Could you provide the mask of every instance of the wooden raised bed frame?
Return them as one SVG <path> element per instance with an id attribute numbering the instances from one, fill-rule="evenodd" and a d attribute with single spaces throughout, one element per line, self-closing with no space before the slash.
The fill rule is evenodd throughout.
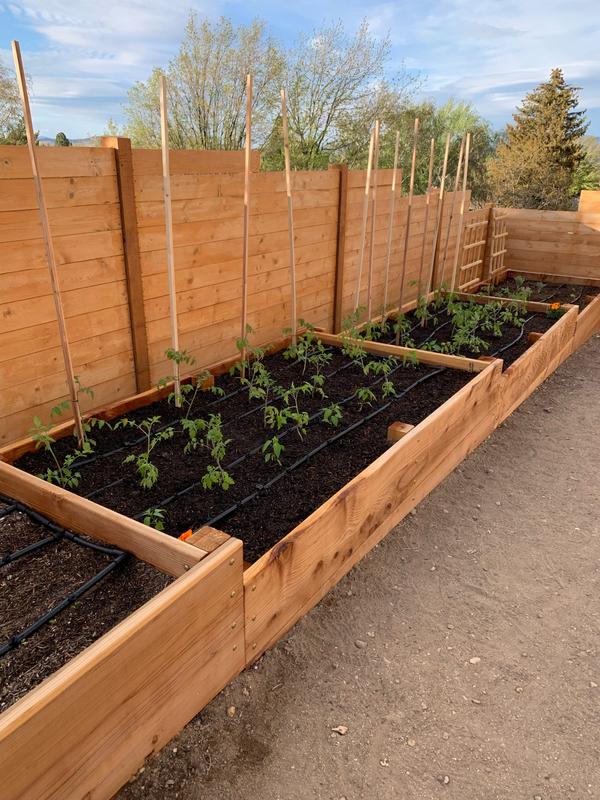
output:
<path id="1" fill-rule="evenodd" d="M 23 502 L 72 529 L 117 545 L 178 578 L 174 583 L 0 715 L 0 769 L 9 776 L 7 800 L 22 798 L 108 798 L 131 776 L 149 754 L 159 749 L 234 676 L 275 643 L 420 501 L 448 475 L 573 349 L 579 309 L 572 307 L 504 373 L 499 359 L 474 360 L 419 350 L 420 361 L 473 372 L 473 379 L 394 444 L 254 563 L 244 569 L 242 541 L 226 537 L 212 553 L 174 539 L 65 490 L 50 485 L 6 463 L 0 463 L 0 491 Z M 155 389 L 106 408 L 101 416 L 114 417 L 159 397 Z M 31 440 L 22 440 L 0 452 L 5 461 L 13 461 L 33 446 Z M 366 343 L 368 351 L 403 356 L 412 350 L 379 343 Z M 338 344 L 338 336 L 319 332 L 324 343 Z M 227 368 L 229 361 L 213 368 L 215 374 Z M 61 734 L 48 738 L 49 729 Z M 61 425 L 61 436 L 70 431 Z"/>
<path id="2" fill-rule="evenodd" d="M 152 752 L 158 751 L 244 667 L 242 543 L 233 537 L 210 553 L 152 530 L 143 525 L 0 462 L 0 493 L 17 499 L 76 532 L 89 534 L 125 549 L 177 579 L 0 715 L 0 772 L 3 776 L 2 800 L 110 798 Z"/>
<path id="3" fill-rule="evenodd" d="M 586 306 L 583 310 L 579 312 L 573 346 L 573 350 L 577 349 L 587 341 L 592 335 L 600 330 L 600 292 Z M 577 276 L 506 269 L 506 271 L 500 274 L 499 281 L 522 275 L 526 280 L 539 281 L 551 284 L 564 284 L 587 285 L 591 287 L 600 287 L 600 278 L 593 278 Z"/>

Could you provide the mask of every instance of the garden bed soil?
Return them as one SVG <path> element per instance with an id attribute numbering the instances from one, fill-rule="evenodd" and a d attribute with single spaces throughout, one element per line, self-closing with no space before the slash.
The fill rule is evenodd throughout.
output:
<path id="1" fill-rule="evenodd" d="M 160 443 L 152 457 L 159 470 L 158 483 L 150 490 L 141 489 L 134 467 L 121 463 L 128 452 L 139 452 L 140 445 L 130 445 L 116 453 L 112 452 L 134 438 L 131 427 L 97 433 L 99 457 L 79 467 L 83 479 L 74 491 L 127 516 L 138 517 L 148 508 L 165 508 L 165 532 L 175 535 L 210 524 L 243 540 L 246 561 L 254 561 L 391 445 L 386 441 L 387 425 L 399 420 L 416 425 L 471 379 L 471 373 L 421 364 L 416 367 L 400 367 L 393 376 L 396 393 L 409 392 L 390 401 L 382 400 L 380 388 L 376 384 L 377 403 L 361 408 L 357 399 L 344 403 L 342 420 L 336 429 L 320 420 L 321 405 L 346 400 L 358 386 L 379 381 L 371 375 L 367 382 L 361 370 L 335 348 L 327 373 L 343 368 L 326 381 L 327 401 L 308 397 L 302 400 L 302 408 L 319 417 L 312 421 L 304 438 L 292 430 L 278 434 L 286 448 L 281 457 L 282 465 L 266 464 L 260 448 L 270 433 L 264 426 L 259 402 L 249 403 L 245 392 L 221 399 L 208 392 L 199 393 L 192 416 L 205 418 L 211 413 L 221 413 L 224 435 L 230 440 L 225 465 L 257 450 L 228 471 L 236 482 L 227 492 L 218 487 L 207 491 L 199 483 L 209 461 L 204 451 L 182 452 L 188 437 L 177 427 L 173 439 Z M 264 359 L 269 371 L 282 385 L 303 382 L 302 365 L 288 363 L 279 352 Z M 163 425 L 177 422 L 179 412 L 165 399 L 127 415 L 138 421 L 157 414 Z M 50 466 L 49 454 L 39 451 L 25 455 L 15 466 L 35 474 Z M 358 422 L 357 427 L 269 486 L 264 486 L 324 442 Z M 73 448 L 73 437 L 55 443 L 59 459 Z M 237 379 L 227 376 L 217 382 L 227 392 L 235 392 Z M 216 523 L 214 518 L 255 493 L 253 498 Z M 373 419 L 360 423 L 369 413 L 385 406 Z M 185 494 L 165 502 L 179 491 Z"/>
<path id="2" fill-rule="evenodd" d="M 181 414 L 167 398 L 130 412 L 127 417 L 138 422 L 153 416 L 160 417 L 160 427 L 174 424 L 174 437 L 159 444 L 151 457 L 160 472 L 157 484 L 149 490 L 141 488 L 134 466 L 122 464 L 126 454 L 142 452 L 138 432 L 131 428 L 107 429 L 92 432 L 97 441 L 96 457 L 81 462 L 81 482 L 73 491 L 127 516 L 142 519 L 147 508 L 164 508 L 164 530 L 174 537 L 209 524 L 243 540 L 246 560 L 252 563 L 389 447 L 386 437 L 387 426 L 398 421 L 416 425 L 469 381 L 469 373 L 422 364 L 398 367 L 392 377 L 398 397 L 382 399 L 380 378 L 368 377 L 337 348 L 332 348 L 330 363 L 325 367 L 327 399 L 302 395 L 301 408 L 313 416 L 305 437 L 286 428 L 278 434 L 285 447 L 280 465 L 265 462 L 261 447 L 273 433 L 265 427 L 259 401 L 249 401 L 237 378 L 228 374 L 217 379 L 217 384 L 226 394 L 221 398 L 210 392 L 198 392 L 191 417 L 207 418 L 210 413 L 221 414 L 224 436 L 230 440 L 224 465 L 235 481 L 232 488 L 205 490 L 200 482 L 210 460 L 207 451 L 182 452 L 188 437 L 176 423 Z M 482 333 L 488 347 L 484 354 L 500 353 L 506 364 L 514 362 L 529 346 L 527 333 L 548 331 L 554 321 L 542 314 L 529 314 L 523 327 L 505 325 L 500 337 Z M 264 362 L 272 377 L 282 386 L 297 385 L 307 379 L 302 364 L 287 361 L 281 351 L 266 357 Z M 433 336 L 442 342 L 451 329 L 440 318 L 424 327 L 410 314 L 416 346 Z M 48 453 L 41 451 L 25 454 L 16 465 L 33 474 L 42 473 L 52 463 Z M 321 420 L 321 408 L 333 402 L 342 404 L 343 418 L 335 429 Z M 350 397 L 358 386 L 372 385 L 378 399 L 369 407 Z M 60 460 L 74 447 L 72 436 L 57 442 L 54 448 Z M 315 449 L 334 436 L 337 440 L 315 453 Z M 379 409 L 379 413 L 365 422 L 365 417 Z M 346 435 L 338 435 L 356 425 Z M 477 358 L 479 353 L 464 353 Z"/>
<path id="3" fill-rule="evenodd" d="M 544 313 L 527 312 L 523 326 L 503 325 L 502 335 L 498 337 L 489 332 L 477 331 L 477 336 L 483 340 L 487 346 L 477 351 L 466 349 L 459 355 L 471 358 L 477 358 L 483 355 L 502 358 L 505 368 L 511 365 L 527 350 L 530 345 L 528 338 L 528 333 L 544 333 L 550 329 L 556 320 L 548 317 Z M 443 311 L 437 315 L 436 320 L 430 320 L 423 327 L 412 310 L 405 315 L 410 327 L 410 337 L 417 349 L 421 347 L 426 343 L 434 340 L 441 344 L 449 342 L 451 338 L 451 321 Z M 393 332 L 393 324 L 390 320 L 381 340 L 392 344 L 396 338 Z"/>
<path id="4" fill-rule="evenodd" d="M 558 283 L 554 284 L 527 279 L 523 282 L 517 282 L 515 275 L 494 286 L 484 285 L 479 289 L 478 293 L 504 296 L 511 295 L 524 288 L 531 290 L 527 300 L 545 302 L 557 302 L 578 305 L 581 311 L 590 303 L 589 298 L 600 294 L 600 286 L 591 286 L 583 284 Z"/>
<path id="5" fill-rule="evenodd" d="M 0 658 L 0 713 L 91 644 L 172 582 L 173 578 L 128 555 L 125 560 L 92 589 L 21 643 Z M 64 539 L 46 546 L 2 567 L 0 571 L 0 644 L 26 628 L 108 564 L 110 556 Z M 0 557 L 46 537 L 48 532 L 19 510 L 0 518 Z"/>

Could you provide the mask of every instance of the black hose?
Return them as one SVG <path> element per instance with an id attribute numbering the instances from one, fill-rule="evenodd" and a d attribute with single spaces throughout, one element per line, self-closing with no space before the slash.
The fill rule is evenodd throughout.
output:
<path id="1" fill-rule="evenodd" d="M 56 543 L 66 539 L 80 546 L 88 548 L 111 557 L 111 561 L 104 567 L 75 590 L 26 628 L 10 637 L 7 641 L 0 645 L 0 657 L 9 652 L 34 633 L 49 621 L 94 587 L 127 558 L 128 554 L 122 550 L 91 541 L 71 532 L 52 522 L 41 514 L 17 501 L 13 501 L 0 495 L 0 502 L 8 502 L 11 513 L 23 513 L 33 522 L 50 531 L 52 535 L 39 540 L 25 547 L 8 554 L 0 560 L 0 567 L 5 566 L 19 559 L 48 545 Z M 7 517 L 7 509 L 3 509 L 1 516 Z"/>

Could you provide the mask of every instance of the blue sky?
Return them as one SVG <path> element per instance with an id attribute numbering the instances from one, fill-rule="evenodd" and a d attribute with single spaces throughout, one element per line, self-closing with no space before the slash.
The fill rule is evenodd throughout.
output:
<path id="1" fill-rule="evenodd" d="M 393 45 L 391 72 L 402 64 L 426 78 L 421 94 L 439 101 L 452 97 L 469 101 L 497 128 L 503 126 L 524 94 L 547 76 L 553 66 L 562 66 L 568 81 L 582 87 L 581 102 L 588 109 L 592 133 L 600 135 L 600 3 L 596 0 L 526 0 L 477 0 L 436 0 L 427 3 L 338 0 L 328 3 L 298 0 L 292 5 L 271 0 L 257 0 L 253 3 L 186 0 L 28 0 L 0 0 L 0 59 L 11 66 L 10 39 L 19 38 L 27 70 L 33 81 L 32 106 L 35 126 L 42 135 L 54 136 L 61 129 L 74 138 L 104 132 L 108 117 L 121 121 L 121 104 L 131 83 L 146 77 L 153 65 L 163 65 L 176 53 L 189 8 L 213 18 L 223 14 L 238 22 L 247 22 L 256 15 L 268 21 L 272 34 L 284 44 L 292 44 L 299 30 L 311 31 L 315 26 L 340 18 L 351 32 L 364 16 L 374 32 L 383 35 L 389 31 Z"/>

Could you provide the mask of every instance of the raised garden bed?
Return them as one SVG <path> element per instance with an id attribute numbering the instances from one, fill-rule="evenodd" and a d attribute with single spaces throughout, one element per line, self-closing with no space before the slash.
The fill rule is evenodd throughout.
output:
<path id="1" fill-rule="evenodd" d="M 87 537 L 72 534 L 22 505 L 0 497 L 0 713 L 172 582 L 173 578 L 117 548 L 109 547 Z"/>
<path id="2" fill-rule="evenodd" d="M 344 416 L 337 428 L 327 427 L 328 439 L 343 434 L 311 456 L 305 448 L 317 449 L 309 434 L 289 451 L 290 466 L 310 457 L 274 481 L 275 493 L 264 487 L 252 500 L 224 519 L 243 530 L 256 561 L 242 573 L 242 544 L 222 531 L 206 529 L 183 542 L 5 463 L 0 464 L 0 490 L 76 531 L 88 533 L 132 552 L 155 566 L 181 576 L 0 716 L 0 766 L 10 774 L 17 770 L 22 779 L 10 796 L 79 797 L 92 790 L 95 797 L 109 797 L 149 753 L 163 745 L 222 685 L 286 631 L 423 496 L 493 429 L 494 386 L 501 362 L 487 363 L 435 353 L 423 353 L 419 365 L 413 366 L 410 351 L 379 345 L 366 345 L 374 360 L 410 357 L 410 367 L 397 362 L 397 397 L 360 408 L 352 402 L 343 404 Z M 59 741 L 43 741 L 44 731 L 57 727 L 57 719 L 71 719 Z M 336 338 L 321 334 L 324 346 L 332 349 L 331 368 L 342 365 Z M 387 432 L 397 420 L 408 424 L 408 435 L 392 444 Z M 212 555 L 192 545 L 199 535 L 219 543 Z M 130 416 L 147 414 L 134 397 L 124 404 Z M 273 526 L 259 537 L 248 536 L 260 520 Z M 125 675 L 134 681 L 111 693 L 107 688 Z M 140 624 L 144 631 L 143 648 L 129 633 Z M 346 382 L 331 383 L 331 393 L 349 391 Z M 291 369 L 278 355 L 269 369 Z M 23 441 L 12 452 L 28 461 Z M 355 386 L 353 367 L 344 367 L 349 383 Z M 244 437 L 251 444 L 254 429 L 247 423 Z M 283 468 L 270 465 L 266 474 L 275 477 Z M 208 392 L 200 398 L 204 405 L 217 398 Z M 232 487 L 219 496 L 236 499 Z M 119 411 L 115 406 L 105 413 L 114 419 Z M 323 423 L 313 422 L 314 430 L 323 431 Z M 121 770 L 114 770 L 115 756 L 120 760 Z M 229 377 L 221 382 L 233 391 Z M 159 601 L 163 613 L 153 613 Z M 110 439 L 105 450 L 119 443 Z M 156 710 L 151 697 L 160 697 Z M 190 595 L 196 589 L 202 601 Z M 56 445 L 68 448 L 66 439 Z M 166 403 L 152 394 L 155 403 Z"/>
<path id="3" fill-rule="evenodd" d="M 460 292 L 456 296 L 460 304 L 450 314 L 450 321 L 438 294 L 428 297 L 428 312 L 424 326 L 415 308 L 404 313 L 403 338 L 415 337 L 420 346 L 427 346 L 455 348 L 459 344 L 465 354 L 502 358 L 503 364 L 497 413 L 499 423 L 526 399 L 584 340 L 580 322 L 585 310 L 580 315 L 578 305 L 561 304 L 559 297 L 563 285 L 546 286 L 542 294 L 546 302 L 540 302 L 499 295 L 495 296 Z M 499 330 L 487 330 L 475 314 L 470 313 L 478 307 L 486 309 L 493 320 L 501 315 L 501 308 L 511 309 L 508 321 L 502 324 Z M 391 334 L 392 322 L 382 332 L 376 328 L 376 335 L 385 338 Z M 595 298 L 588 306 L 588 315 L 596 314 Z M 460 330 L 461 322 L 466 315 L 465 330 Z M 583 294 L 579 289 L 575 294 L 576 298 Z M 489 325 L 490 316 L 484 316 Z M 434 308 L 437 298 L 439 309 Z"/>
<path id="4" fill-rule="evenodd" d="M 339 349 L 343 343 L 348 354 L 353 340 L 319 332 L 319 340 L 330 356 L 326 366 L 327 401 L 307 394 L 303 407 L 310 419 L 302 438 L 290 421 L 278 432 L 286 449 L 278 455 L 282 463 L 265 463 L 262 400 L 247 401 L 231 376 L 219 378 L 225 397 L 209 392 L 199 393 L 194 416 L 205 417 L 219 409 L 225 438 L 232 438 L 221 464 L 236 482 L 225 491 L 200 485 L 210 461 L 202 452 L 183 453 L 184 440 L 179 432 L 157 445 L 156 462 L 160 479 L 154 488 L 142 489 L 134 467 L 122 464 L 126 454 L 142 452 L 126 438 L 135 428 L 118 426 L 99 436 L 94 460 L 73 465 L 82 476 L 73 491 L 53 486 L 10 464 L 0 464 L 0 493 L 15 498 L 73 530 L 115 544 L 168 574 L 180 577 L 0 716 L 0 766 L 12 774 L 18 761 L 21 780 L 11 797 L 77 797 L 91 791 L 95 797 L 109 797 L 150 753 L 160 747 L 234 675 L 273 644 L 495 428 L 508 411 L 572 350 L 578 308 L 570 308 L 557 320 L 545 318 L 545 308 L 528 303 L 525 310 L 545 322 L 536 341 L 503 372 L 501 360 L 458 357 L 439 352 L 419 351 L 415 365 L 413 351 L 380 342 L 361 341 L 364 362 L 392 364 L 392 375 L 368 374 Z M 152 415 L 162 416 L 158 427 L 175 426 L 180 413 L 167 401 L 168 387 L 131 398 L 96 414 L 115 423 L 123 414 L 138 423 Z M 3 457 L 34 473 L 52 466 L 45 453 L 34 453 L 34 442 L 26 439 L 3 451 Z M 283 344 L 263 362 L 281 387 L 300 384 L 302 366 L 283 359 Z M 164 534 L 135 520 L 150 508 L 163 508 Z M 73 445 L 69 422 L 56 432 L 64 437 L 53 446 L 60 461 Z M 344 413 L 335 427 L 323 421 L 324 405 L 338 404 Z M 46 742 L 43 731 L 64 726 L 64 719 L 73 719 L 58 741 Z M 528 344 L 526 330 L 517 343 L 502 335 L 505 351 Z M 395 395 L 382 396 L 382 380 L 392 377 Z M 375 398 L 357 398 L 358 380 Z M 183 543 L 176 538 L 184 530 L 201 530 Z M 216 549 L 210 555 L 201 547 L 209 538 Z M 224 374 L 229 363 L 216 366 L 214 374 Z M 127 677 L 117 692 L 107 689 Z"/>
<path id="5" fill-rule="evenodd" d="M 529 290 L 530 300 L 544 300 L 549 294 L 561 302 L 570 303 L 578 306 L 580 310 L 578 317 L 573 346 L 576 350 L 592 335 L 600 329 L 600 279 L 587 278 L 583 282 L 581 277 L 558 274 L 549 274 L 507 270 L 493 286 L 480 287 L 478 291 L 493 294 L 500 292 L 517 291 L 523 287 Z"/>
<path id="6" fill-rule="evenodd" d="M 222 395 L 202 391 L 196 396 L 190 417 L 208 418 L 211 414 L 220 415 L 220 434 L 227 443 L 220 462 L 233 482 L 225 492 L 219 485 L 207 490 L 201 481 L 213 459 L 207 447 L 184 452 L 189 436 L 179 423 L 187 408 L 178 409 L 165 397 L 128 413 L 127 418 L 136 424 L 158 416 L 154 431 L 172 430 L 172 436 L 158 444 L 151 459 L 159 475 L 153 487 L 144 489 L 134 465 L 123 462 L 130 454 L 139 455 L 147 444 L 142 432 L 131 426 L 121 427 L 116 416 L 111 430 L 103 429 L 98 435 L 94 455 L 78 458 L 71 468 L 81 475 L 72 491 L 120 513 L 139 519 L 148 518 L 148 509 L 161 509 L 161 528 L 173 536 L 205 526 L 216 527 L 243 540 L 245 560 L 253 562 L 390 446 L 386 438 L 387 426 L 400 419 L 415 426 L 471 379 L 473 370 L 482 367 L 473 360 L 446 358 L 426 353 L 414 364 L 408 351 L 391 347 L 383 354 L 362 354 L 353 360 L 336 345 L 323 348 L 323 392 L 300 393 L 297 406 L 308 416 L 302 427 L 292 418 L 278 430 L 265 425 L 264 400 L 249 397 L 249 387 L 240 387 L 239 378 L 224 374 L 217 382 Z M 302 361 L 289 361 L 281 350 L 261 359 L 260 364 L 275 384 L 285 391 L 304 385 L 312 372 Z M 73 440 L 70 436 L 57 442 L 51 451 L 26 452 L 15 465 L 33 474 L 44 473 L 73 450 Z M 364 366 L 369 363 L 375 368 L 390 363 L 388 394 L 384 396 L 382 374 L 364 374 Z M 266 462 L 264 442 L 275 434 L 284 450 Z M 341 416 L 335 425 L 324 421 L 324 412 L 335 404 Z M 373 393 L 361 400 L 359 387 Z M 458 368 L 440 369 L 445 361 Z M 284 407 L 277 399 L 268 401 Z"/>
<path id="7" fill-rule="evenodd" d="M 162 535 L 0 463 L 0 491 L 4 511 L 18 497 L 18 516 L 4 515 L 0 533 L 3 555 L 39 541 L 40 516 L 27 517 L 32 508 L 53 518 L 52 528 L 41 526 L 50 536 L 66 523 L 88 543 L 94 541 L 84 534 L 92 532 L 116 554 L 125 549 L 136 555 L 125 558 L 98 586 L 10 651 L 1 658 L 4 703 L 15 702 L 0 715 L 0 772 L 4 777 L 2 795 L 5 799 L 111 797 L 151 752 L 158 750 L 243 667 L 242 544 L 232 538 L 212 552 Z M 57 591 L 70 591 L 99 566 L 108 557 L 68 539 L 17 558 L 2 573 L 2 600 L 8 613 L 2 617 L 2 631 L 12 633 L 37 617 L 45 603 L 54 606 Z M 66 554 L 67 545 L 78 552 Z"/>

